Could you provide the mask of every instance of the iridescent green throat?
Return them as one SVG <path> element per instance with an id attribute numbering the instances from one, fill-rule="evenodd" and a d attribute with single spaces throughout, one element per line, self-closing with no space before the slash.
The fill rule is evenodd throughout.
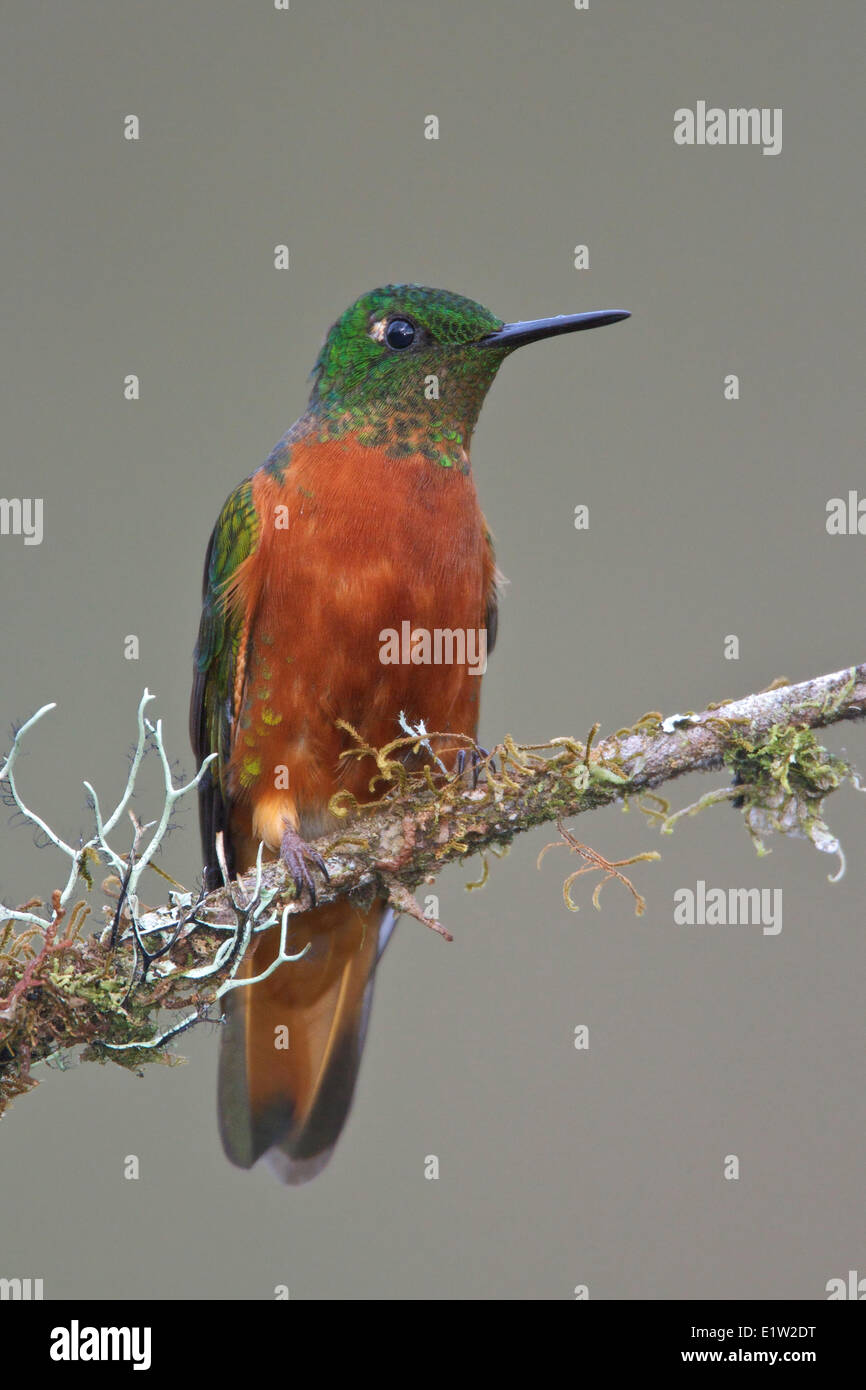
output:
<path id="1" fill-rule="evenodd" d="M 383 451 L 388 457 L 403 458 L 416 454 L 442 467 L 469 471 L 469 444 L 484 399 L 504 355 L 500 350 L 473 346 L 452 350 L 443 361 L 443 353 L 419 353 L 412 362 L 401 362 L 391 381 L 376 380 L 376 389 L 350 392 L 333 389 L 324 394 L 318 388 L 301 423 L 320 440 L 343 440 L 348 448 L 355 444 Z"/>

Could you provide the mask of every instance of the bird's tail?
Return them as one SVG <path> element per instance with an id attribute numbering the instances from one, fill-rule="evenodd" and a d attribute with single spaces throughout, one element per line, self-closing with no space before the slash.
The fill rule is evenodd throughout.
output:
<path id="1" fill-rule="evenodd" d="M 224 1152 L 233 1163 L 247 1169 L 262 1158 L 283 1182 L 297 1184 L 311 1179 L 325 1166 L 346 1120 L 351 1105 L 371 1005 L 376 964 L 393 927 L 393 912 L 380 900 L 365 912 L 342 900 L 290 917 L 286 952 L 295 954 L 311 943 L 302 960 L 281 964 L 267 979 L 228 992 L 219 1068 L 219 1123 Z M 245 960 L 238 978 L 254 978 L 267 969 L 278 953 L 279 927 L 267 931 Z"/>

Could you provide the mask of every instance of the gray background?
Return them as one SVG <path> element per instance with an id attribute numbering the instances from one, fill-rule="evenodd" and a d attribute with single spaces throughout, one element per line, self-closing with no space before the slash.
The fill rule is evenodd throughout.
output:
<path id="1" fill-rule="evenodd" d="M 483 741 L 583 733 L 598 718 L 609 732 L 653 707 L 669 712 L 861 660 L 863 538 L 825 535 L 826 499 L 862 485 L 862 4 L 672 0 L 652 5 L 484 2 L 304 4 L 94 1 L 6 6 L 2 50 L 4 358 L 2 495 L 45 498 L 44 544 L 1 539 L 2 719 L 7 727 L 49 699 L 60 702 L 21 762 L 21 787 L 64 834 L 87 828 L 81 779 L 92 779 L 106 799 L 121 789 L 141 688 L 155 690 L 171 748 L 189 770 L 187 700 L 204 546 L 221 502 L 304 407 L 309 369 L 327 326 L 364 289 L 405 278 L 467 293 L 509 319 L 625 305 L 631 323 L 519 352 L 494 385 L 472 448 L 478 487 L 510 585 L 484 690 Z M 609 857 L 660 847 L 664 861 L 635 870 L 650 907 L 639 921 L 625 892 L 610 884 L 596 915 L 587 885 L 577 917 L 562 907 L 563 852 L 534 869 L 544 831 L 517 842 L 482 894 L 462 891 L 478 864 L 444 873 L 438 889 L 454 945 L 404 921 L 383 965 L 355 1110 L 330 1168 L 309 1187 L 292 1191 L 224 1162 L 214 1126 L 215 1029 L 186 1040 L 187 1066 L 134 1076 L 105 1066 L 51 1074 L 10 1112 L 0 1139 L 0 1275 L 44 1277 L 46 1297 L 268 1298 L 284 1282 L 295 1298 L 570 1298 L 579 1282 L 596 1298 L 823 1297 L 827 1279 L 865 1268 L 864 1217 L 863 802 L 846 790 L 828 808 L 851 859 L 845 881 L 829 885 L 830 861 L 795 841 L 758 860 L 736 815 L 719 808 L 661 841 L 639 814 L 609 810 L 577 825 Z M 672 112 L 701 98 L 714 105 L 784 107 L 784 150 L 676 148 Z M 696 883 L 784 889 L 784 931 L 674 926 L 673 891 Z M 0 898 L 16 903 L 59 882 L 61 864 L 3 817 Z M 200 865 L 193 807 L 166 848 L 164 867 L 191 884 Z M 676 805 L 721 782 L 712 777 L 675 787 Z M 860 729 L 827 738 L 865 761 Z M 141 374 L 142 400 L 123 402 L 125 373 Z M 741 375 L 741 401 L 723 401 L 724 373 Z M 740 635 L 741 660 L 723 660 L 724 634 Z M 273 245 L 286 241 L 292 269 L 273 270 Z M 139 144 L 121 136 L 128 112 L 142 119 Z M 123 660 L 125 634 L 140 635 L 141 661 Z M 123 1180 L 124 1155 L 140 1155 L 141 1180 Z M 573 530 L 575 504 L 590 505 L 589 533 Z M 572 267 L 577 242 L 590 244 L 590 271 Z M 727 1153 L 741 1157 L 740 1181 L 722 1178 Z M 438 144 L 422 138 L 428 113 L 442 122 Z M 578 1023 L 591 1028 L 587 1054 L 571 1044 Z M 423 1178 L 429 1153 L 440 1156 L 440 1181 Z"/>

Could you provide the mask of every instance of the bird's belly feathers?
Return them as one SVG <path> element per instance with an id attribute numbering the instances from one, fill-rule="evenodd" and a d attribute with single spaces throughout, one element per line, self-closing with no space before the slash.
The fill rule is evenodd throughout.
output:
<path id="1" fill-rule="evenodd" d="M 346 720 L 370 746 L 379 747 L 400 736 L 399 713 L 414 724 L 423 719 L 429 731 L 474 734 L 477 727 L 487 599 L 493 582 L 493 561 L 472 479 L 416 458 L 395 461 L 376 450 L 351 448 L 333 442 L 296 448 L 282 480 L 263 470 L 254 478 L 254 495 L 262 527 L 260 544 L 243 586 L 251 618 L 239 715 L 229 775 L 246 832 L 276 848 L 287 819 L 309 838 L 325 829 L 330 796 L 344 787 L 362 801 L 370 800 L 371 759 L 339 759 L 354 741 L 335 721 Z"/>

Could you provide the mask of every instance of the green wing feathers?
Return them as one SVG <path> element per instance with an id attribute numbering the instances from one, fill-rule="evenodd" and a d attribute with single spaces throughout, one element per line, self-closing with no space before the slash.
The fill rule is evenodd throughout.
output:
<path id="1" fill-rule="evenodd" d="M 227 835 L 228 798 L 225 781 L 237 711 L 234 707 L 235 674 L 244 655 L 240 650 L 246 625 L 245 615 L 237 606 L 226 604 L 226 596 L 241 564 L 256 550 L 261 527 L 254 503 L 251 479 L 246 481 L 229 496 L 220 514 L 209 543 L 205 560 L 202 615 L 194 657 L 194 678 L 190 710 L 190 736 L 198 764 L 215 751 L 218 756 L 199 786 L 203 854 L 206 868 L 206 887 L 211 888 L 220 881 L 215 849 L 215 836 L 220 829 Z"/>
<path id="2" fill-rule="evenodd" d="M 485 600 L 485 611 L 484 624 L 487 634 L 487 640 L 486 651 L 488 656 L 493 652 L 498 632 L 499 610 L 499 595 L 506 582 L 505 578 L 496 565 L 494 542 L 490 531 L 485 528 L 485 541 L 488 551 L 492 568 L 492 577 Z"/>

